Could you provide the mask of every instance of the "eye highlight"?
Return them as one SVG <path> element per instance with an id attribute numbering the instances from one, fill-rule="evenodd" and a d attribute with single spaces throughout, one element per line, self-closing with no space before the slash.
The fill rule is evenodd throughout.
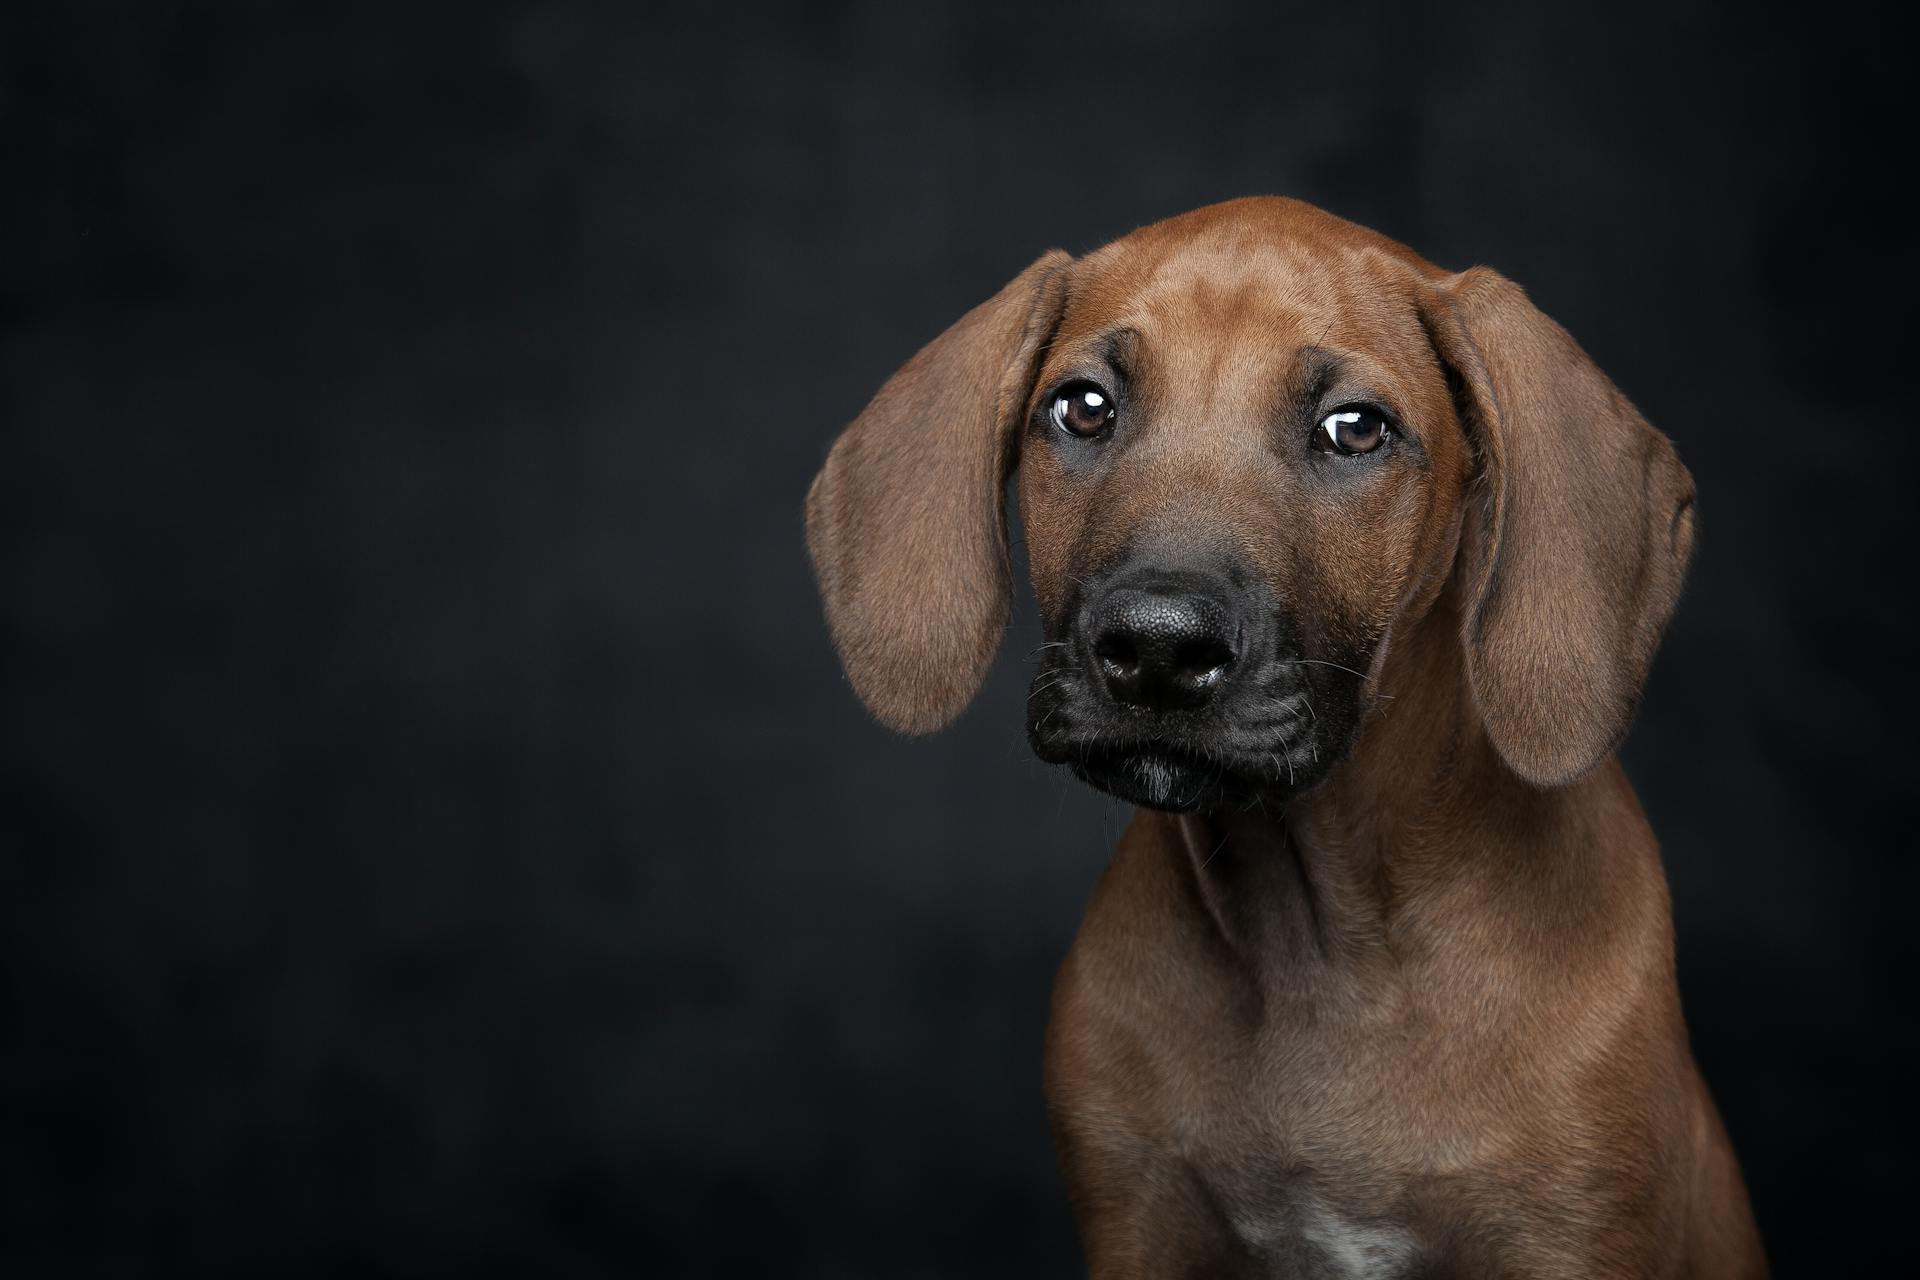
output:
<path id="1" fill-rule="evenodd" d="M 1349 455 L 1372 453 L 1392 434 L 1392 428 L 1382 413 L 1365 405 L 1351 405 L 1337 409 L 1322 419 L 1315 433 L 1315 445 L 1323 450 Z"/>
<path id="2" fill-rule="evenodd" d="M 1055 393 L 1049 409 L 1050 419 L 1056 427 L 1077 438 L 1090 438 L 1098 435 L 1109 427 L 1115 418 L 1115 406 L 1111 395 L 1095 383 L 1081 380 L 1066 384 Z"/>

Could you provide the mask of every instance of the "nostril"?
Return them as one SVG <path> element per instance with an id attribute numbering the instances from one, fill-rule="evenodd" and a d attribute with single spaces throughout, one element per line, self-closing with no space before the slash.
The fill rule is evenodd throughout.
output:
<path id="1" fill-rule="evenodd" d="M 1220 676 L 1234 661 L 1236 656 L 1231 648 L 1222 641 L 1208 637 L 1186 641 L 1177 647 L 1173 658 L 1176 669 L 1202 682 L 1210 682 Z"/>
<path id="2" fill-rule="evenodd" d="M 1124 674 L 1138 669 L 1140 659 L 1138 649 L 1130 637 L 1120 632 L 1108 632 L 1095 643 L 1094 653 L 1103 666 Z"/>

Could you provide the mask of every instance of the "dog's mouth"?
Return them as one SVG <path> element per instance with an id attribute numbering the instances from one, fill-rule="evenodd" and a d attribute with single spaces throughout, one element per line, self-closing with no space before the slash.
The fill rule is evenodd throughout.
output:
<path id="1" fill-rule="evenodd" d="M 1029 723 L 1029 740 L 1036 754 L 1046 762 L 1067 765 L 1080 780 L 1126 802 L 1166 811 L 1183 812 L 1249 805 L 1270 798 L 1289 796 L 1315 784 L 1331 761 L 1312 733 L 1313 726 L 1303 697 L 1297 707 L 1254 722 L 1210 725 L 1111 724 L 1050 705 Z"/>
<path id="2" fill-rule="evenodd" d="M 1176 711 L 1149 712 L 1095 699 L 1072 668 L 1039 671 L 1029 701 L 1028 739 L 1042 761 L 1067 765 L 1081 781 L 1128 803 L 1175 813 L 1244 806 L 1299 793 L 1322 778 L 1338 754 L 1321 734 L 1338 716 L 1323 702 L 1316 713 L 1306 684 L 1244 684 L 1228 703 Z"/>

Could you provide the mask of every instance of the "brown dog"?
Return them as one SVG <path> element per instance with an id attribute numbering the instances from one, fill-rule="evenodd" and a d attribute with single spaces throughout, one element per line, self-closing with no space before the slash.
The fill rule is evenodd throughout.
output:
<path id="1" fill-rule="evenodd" d="M 944 726 L 979 687 L 1003 629 L 1012 592 L 1002 495 L 1017 462 L 1031 572 L 1048 640 L 1030 704 L 1034 749 L 1139 806 L 1057 981 L 1046 1084 L 1059 1150 L 1094 1275 L 1755 1276 L 1766 1270 L 1735 1158 L 1689 1051 L 1676 990 L 1669 905 L 1656 843 L 1613 754 L 1680 589 L 1693 538 L 1693 484 L 1671 447 L 1519 288 L 1485 268 L 1450 275 L 1389 240 L 1292 200 L 1249 198 L 1148 226 L 1080 260 L 1050 252 L 909 361 L 838 440 L 808 499 L 807 532 L 833 636 L 855 689 L 882 723 L 915 734 Z"/>

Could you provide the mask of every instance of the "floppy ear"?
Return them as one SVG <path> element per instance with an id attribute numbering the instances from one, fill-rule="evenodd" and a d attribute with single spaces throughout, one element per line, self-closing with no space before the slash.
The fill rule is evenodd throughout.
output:
<path id="1" fill-rule="evenodd" d="M 1491 270 L 1476 268 L 1446 281 L 1428 307 L 1430 331 L 1451 374 L 1480 470 L 1462 534 L 1458 571 L 1464 591 L 1463 636 L 1473 694 L 1492 742 L 1513 771 L 1538 786 L 1563 785 L 1597 764 L 1625 734 L 1657 643 L 1676 603 L 1694 540 L 1694 484 L 1666 437 L 1649 425 L 1562 328 L 1535 308 L 1520 288 Z"/>
<path id="2" fill-rule="evenodd" d="M 992 298 L 972 310 L 896 372 L 835 443 L 806 503 L 807 540 L 834 642 L 856 692 L 879 722 L 905 733 L 929 733 L 953 720 L 977 692 L 998 645 L 1010 609 L 1012 586 L 1004 518 L 1004 489 L 1017 457 L 1019 422 L 1036 373 L 1038 355 L 1063 309 L 1069 255 L 1055 250 L 1041 257 Z"/>

